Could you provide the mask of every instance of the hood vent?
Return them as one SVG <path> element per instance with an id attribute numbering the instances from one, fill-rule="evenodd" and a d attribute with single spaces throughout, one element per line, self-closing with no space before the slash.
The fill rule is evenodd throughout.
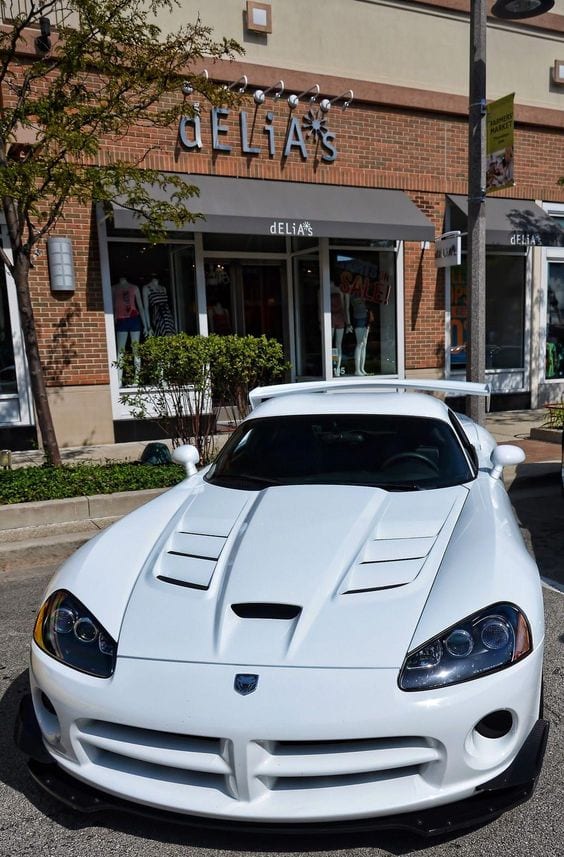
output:
<path id="1" fill-rule="evenodd" d="M 234 613 L 240 618 L 252 618 L 288 620 L 295 619 L 301 612 L 302 608 L 296 605 L 269 603 L 251 603 L 232 604 L 231 607 Z"/>
<path id="2" fill-rule="evenodd" d="M 156 563 L 155 572 L 157 578 L 165 582 L 196 589 L 204 590 L 208 589 L 220 555 L 226 541 L 226 537 L 185 532 L 174 532 L 166 549 L 161 555 Z"/>
<path id="3" fill-rule="evenodd" d="M 343 594 L 359 593 L 393 588 L 411 583 L 418 576 L 435 540 L 434 536 L 425 538 L 397 539 L 374 539 L 367 542 L 357 562 L 347 580 Z"/>

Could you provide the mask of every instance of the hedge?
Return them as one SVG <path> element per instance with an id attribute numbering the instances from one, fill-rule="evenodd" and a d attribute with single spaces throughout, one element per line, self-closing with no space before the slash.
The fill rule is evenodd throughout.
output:
<path id="1" fill-rule="evenodd" d="M 0 504 L 7 504 L 68 498 L 156 488 L 170 487 L 180 482 L 186 475 L 183 467 L 175 464 L 161 465 L 146 465 L 138 463 L 125 462 L 103 464 L 83 463 L 54 467 L 46 466 L 36 466 L 0 471 Z"/>

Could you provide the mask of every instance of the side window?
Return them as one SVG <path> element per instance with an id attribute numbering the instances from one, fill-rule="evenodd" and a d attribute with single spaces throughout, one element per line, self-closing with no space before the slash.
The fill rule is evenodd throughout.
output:
<path id="1" fill-rule="evenodd" d="M 462 445 L 465 450 L 474 470 L 474 475 L 476 475 L 479 469 L 478 455 L 474 446 L 468 438 L 455 414 L 449 408 L 449 418 L 454 430 L 458 437 Z"/>

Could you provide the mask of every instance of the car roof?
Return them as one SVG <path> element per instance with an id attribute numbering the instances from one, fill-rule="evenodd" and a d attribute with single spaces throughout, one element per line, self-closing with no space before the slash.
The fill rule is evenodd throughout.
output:
<path id="1" fill-rule="evenodd" d="M 424 393 L 390 392 L 342 392 L 333 390 L 320 393 L 294 393 L 290 395 L 282 395 L 264 401 L 253 410 L 249 418 L 264 418 L 268 417 L 313 414 L 374 414 L 407 416 L 437 419 L 448 422 L 448 408 L 444 402 L 434 396 Z"/>

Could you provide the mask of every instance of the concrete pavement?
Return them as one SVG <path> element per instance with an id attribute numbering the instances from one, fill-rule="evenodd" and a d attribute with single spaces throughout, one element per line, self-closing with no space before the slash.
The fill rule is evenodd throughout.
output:
<path id="1" fill-rule="evenodd" d="M 0 571 L 37 564 L 59 563 L 74 550 L 102 529 L 149 500 L 165 489 L 134 492 L 0 506 Z M 541 496 L 558 484 L 560 479 L 561 433 L 555 430 L 546 433 L 542 426 L 546 419 L 546 410 L 524 411 L 500 412 L 487 415 L 486 426 L 498 442 L 518 444 L 526 453 L 527 461 L 515 468 L 505 468 L 504 480 L 512 498 Z M 65 462 L 138 461 L 148 441 L 122 444 L 112 444 L 64 449 L 62 455 Z M 13 452 L 14 467 L 38 465 L 44 461 L 42 451 Z"/>

